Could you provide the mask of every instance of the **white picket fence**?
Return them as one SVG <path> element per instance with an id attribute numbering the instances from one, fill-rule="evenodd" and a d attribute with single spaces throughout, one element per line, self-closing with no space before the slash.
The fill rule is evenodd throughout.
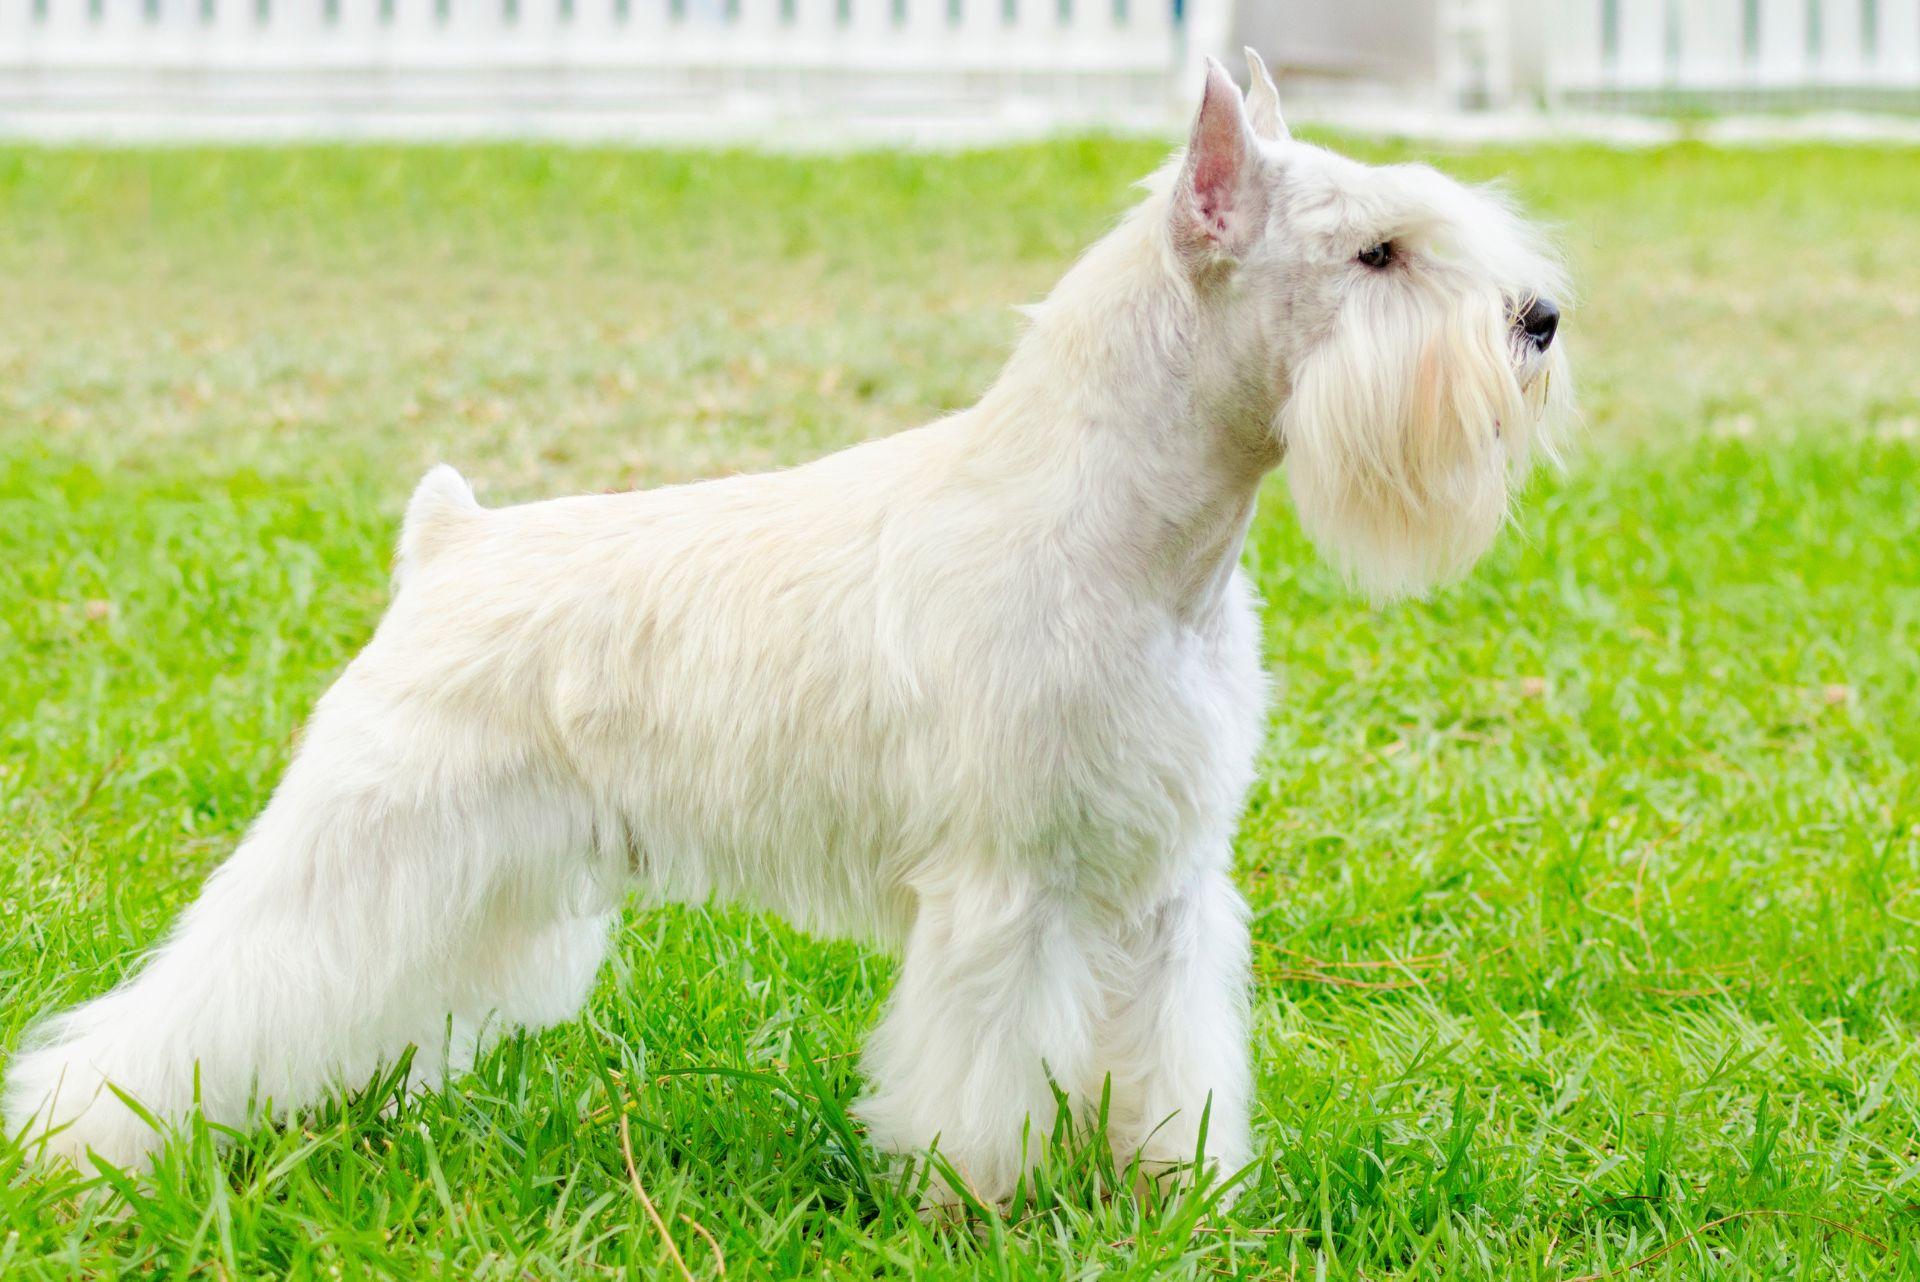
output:
<path id="1" fill-rule="evenodd" d="M 1920 110 L 1920 0 L 1563 0 L 1549 36 L 1546 85 L 1550 101 L 1561 105 L 1633 108 L 1700 106 L 1752 110 L 1839 105 Z"/>
<path id="2" fill-rule="evenodd" d="M 1201 55 L 1226 55 L 1236 28 L 1257 39 L 1288 80 L 1290 31 L 1344 32 L 1351 56 L 1317 46 L 1301 70 L 1310 86 L 1313 61 L 1365 69 L 1391 31 L 1404 49 L 1432 46 L 1424 74 L 1414 56 L 1383 89 L 1413 128 L 1451 112 L 1522 107 L 1655 111 L 1693 107 L 1761 111 L 1837 105 L 1920 112 L 1920 0 L 1425 0 L 1283 0 L 0 0 L 0 136 L 182 138 L 550 136 L 798 144 L 871 140 L 972 141 L 1089 127 L 1173 132 L 1197 94 Z M 1290 107 L 1316 114 L 1298 79 L 1286 87 Z M 1347 22 L 1325 22 L 1334 3 Z"/>
<path id="3" fill-rule="evenodd" d="M 1199 80 L 1194 60 L 1224 43 L 1229 0 L 836 0 L 0 0 L 0 134 L 43 136 L 221 137 L 514 135 L 804 142 L 867 136 L 961 140 L 1085 127 L 1162 130 Z"/>

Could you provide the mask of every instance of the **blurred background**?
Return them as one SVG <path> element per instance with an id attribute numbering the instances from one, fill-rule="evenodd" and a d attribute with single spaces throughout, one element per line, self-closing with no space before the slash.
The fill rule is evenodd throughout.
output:
<path id="1" fill-rule="evenodd" d="M 1673 132 L 1673 118 L 1732 112 L 1750 118 L 1737 128 L 1781 131 L 1783 113 L 1814 114 L 1818 132 L 1902 131 L 1898 114 L 1920 111 L 1920 0 L 1071 0 L 0 0 L 0 133 L 44 138 L 545 137 L 789 143 L 990 141 L 1072 128 L 1160 132 L 1176 121 L 1198 86 L 1197 61 L 1254 45 L 1277 71 L 1295 117 L 1402 131 L 1508 136 L 1557 130 L 1651 140 Z"/>

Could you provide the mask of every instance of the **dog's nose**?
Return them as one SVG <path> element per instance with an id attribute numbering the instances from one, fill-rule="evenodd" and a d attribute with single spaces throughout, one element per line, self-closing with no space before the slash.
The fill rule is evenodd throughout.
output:
<path id="1" fill-rule="evenodd" d="M 1544 351 L 1553 341 L 1560 317 L 1560 309 L 1552 300 L 1544 297 L 1535 297 L 1518 320 L 1520 327 L 1536 348 Z"/>

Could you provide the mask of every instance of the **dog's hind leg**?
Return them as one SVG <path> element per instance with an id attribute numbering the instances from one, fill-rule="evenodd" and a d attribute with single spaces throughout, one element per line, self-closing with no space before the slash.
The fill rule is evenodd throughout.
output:
<path id="1" fill-rule="evenodd" d="M 165 1124 L 177 1123 L 198 1102 L 211 1121 L 242 1126 L 267 1101 L 278 1115 L 312 1104 L 336 1087 L 358 1085 L 413 1044 L 425 1079 L 443 1065 L 463 1069 L 486 1038 L 515 1022 L 551 1022 L 583 997 L 605 938 L 606 897 L 596 901 L 587 810 L 560 781 L 540 777 L 483 728 L 448 725 L 429 709 L 395 709 L 350 670 L 319 706 L 301 749 L 265 812 L 153 956 L 114 991 L 52 1021 L 10 1065 L 6 1099 L 7 1129 L 78 1161 L 91 1149 L 116 1164 L 142 1161 L 162 1139 L 106 1085 L 130 1095 Z"/>
<path id="2" fill-rule="evenodd" d="M 537 1030 L 568 1021 L 584 1006 L 606 953 L 614 914 L 584 905 L 566 908 L 556 917 L 544 912 L 523 916 L 521 905 L 515 904 L 493 913 L 486 927 L 476 933 L 465 955 L 455 962 L 449 985 L 454 1009 L 476 1025 Z"/>

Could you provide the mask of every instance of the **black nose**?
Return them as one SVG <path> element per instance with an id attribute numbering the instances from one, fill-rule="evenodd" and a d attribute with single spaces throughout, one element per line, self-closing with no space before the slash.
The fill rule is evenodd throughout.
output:
<path id="1" fill-rule="evenodd" d="M 1551 299 L 1536 296 L 1519 318 L 1519 326 L 1536 348 L 1544 351 L 1553 341 L 1560 317 L 1560 309 Z"/>

